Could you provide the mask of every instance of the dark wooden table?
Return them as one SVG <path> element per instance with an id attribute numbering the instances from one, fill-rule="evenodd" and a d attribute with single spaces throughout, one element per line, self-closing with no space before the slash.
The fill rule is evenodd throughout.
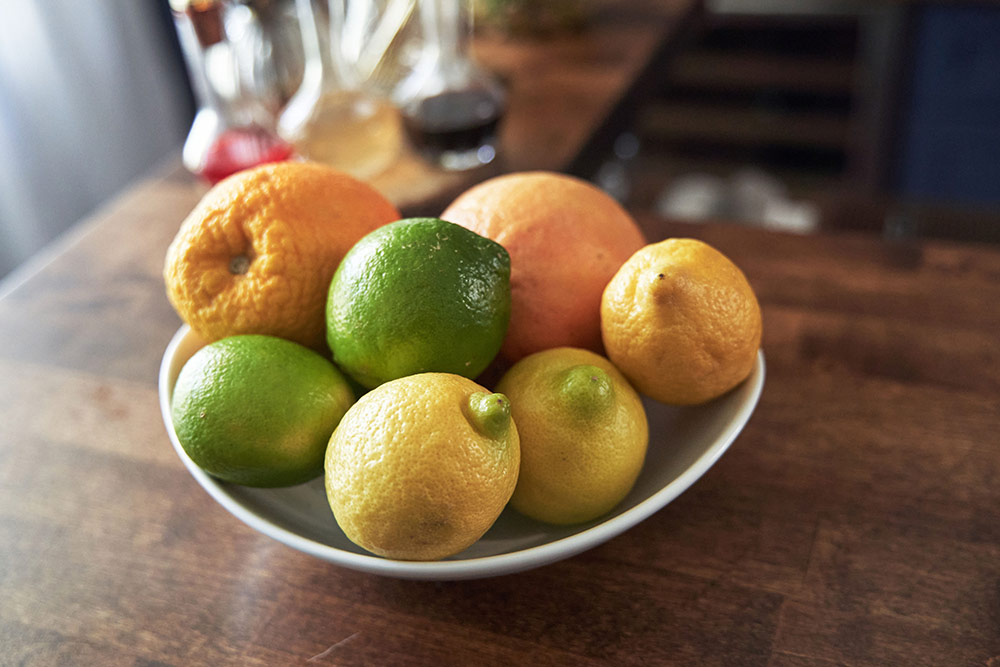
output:
<path id="1" fill-rule="evenodd" d="M 652 240 L 676 234 L 703 237 L 743 267 L 763 303 L 768 377 L 758 410 L 730 451 L 685 494 L 646 521 L 600 547 L 547 567 L 499 578 L 452 583 L 402 581 L 348 571 L 297 552 L 252 531 L 214 503 L 185 470 L 170 446 L 158 410 L 155 375 L 163 349 L 180 323 L 165 299 L 160 272 L 166 246 L 199 193 L 189 178 L 177 168 L 137 186 L 5 284 L 0 313 L 0 663 L 37 665 L 402 664 L 995 665 L 1000 644 L 1000 248 L 931 242 L 900 245 L 861 236 L 797 237 L 725 225 L 688 226 L 641 218 Z"/>

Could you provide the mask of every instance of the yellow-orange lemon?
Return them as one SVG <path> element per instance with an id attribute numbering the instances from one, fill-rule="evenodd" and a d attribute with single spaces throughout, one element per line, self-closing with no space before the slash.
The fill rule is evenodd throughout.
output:
<path id="1" fill-rule="evenodd" d="M 636 253 L 622 266 L 604 291 L 601 307 L 602 336 L 607 355 L 639 391 L 660 402 L 679 405 L 701 404 L 722 395 L 744 380 L 753 369 L 762 334 L 762 318 L 759 305 L 751 286 L 740 269 L 719 251 L 699 240 L 674 238 L 648 245 Z"/>

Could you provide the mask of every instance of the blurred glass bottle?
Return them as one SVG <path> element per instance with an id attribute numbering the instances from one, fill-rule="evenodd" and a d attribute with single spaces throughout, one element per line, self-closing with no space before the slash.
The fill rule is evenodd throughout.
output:
<path id="1" fill-rule="evenodd" d="M 182 152 L 183 166 L 212 184 L 236 172 L 260 164 L 285 160 L 293 156 L 294 150 L 290 144 L 280 139 L 275 132 L 273 116 L 261 101 L 260 91 L 254 91 L 246 74 L 246 64 L 239 54 L 244 45 L 241 36 L 255 16 L 248 3 L 222 0 L 171 0 L 175 24 L 187 63 L 198 108 Z M 229 34 L 234 32 L 239 35 L 234 40 Z"/>
<path id="2" fill-rule="evenodd" d="M 301 86 L 289 102 L 278 121 L 278 135 L 293 144 L 298 152 L 308 159 L 323 162 L 361 178 L 369 178 L 385 170 L 399 155 L 402 139 L 398 112 L 389 101 L 366 89 L 356 63 L 348 61 L 344 54 L 345 26 L 352 26 L 353 14 L 375 4 L 370 0 L 296 0 L 302 33 L 305 67 Z"/>
<path id="3" fill-rule="evenodd" d="M 454 170 L 470 169 L 490 162 L 496 157 L 498 146 L 498 126 L 505 109 L 506 97 L 504 88 L 495 75 L 476 64 L 469 51 L 473 23 L 468 0 L 418 0 L 422 35 L 420 54 L 411 74 L 400 83 L 394 96 L 402 112 L 406 133 L 412 145 L 425 159 L 445 169 Z"/>
<path id="4" fill-rule="evenodd" d="M 275 119 L 300 86 L 304 68 L 304 57 L 302 41 L 295 0 L 229 0 L 242 5 L 250 10 L 249 19 L 241 22 L 243 29 L 234 42 L 236 57 L 249 89 Z"/>
<path id="5" fill-rule="evenodd" d="M 416 0 L 348 0 L 341 51 L 347 62 L 351 63 L 358 78 L 368 90 L 385 98 L 390 98 L 397 85 L 412 69 L 419 56 L 421 33 Z"/>

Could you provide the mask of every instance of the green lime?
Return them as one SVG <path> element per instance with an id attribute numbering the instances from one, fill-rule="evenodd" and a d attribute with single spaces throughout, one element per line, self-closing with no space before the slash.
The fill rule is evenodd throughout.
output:
<path id="1" fill-rule="evenodd" d="M 359 383 L 370 388 L 393 379 L 422 372 L 449 372 L 473 379 L 485 369 L 500 350 L 510 317 L 510 259 L 506 250 L 497 243 L 457 225 L 435 218 L 412 218 L 388 224 L 366 235 L 345 256 L 332 279 L 327 304 L 327 339 L 335 362 Z"/>
<path id="2" fill-rule="evenodd" d="M 180 444 L 191 459 L 206 472 L 225 481 L 256 487 L 288 486 L 305 482 L 321 474 L 326 446 L 332 433 L 355 398 L 346 379 L 331 362 L 308 348 L 284 339 L 261 335 L 240 335 L 226 338 L 208 345 L 194 354 L 181 370 L 174 389 L 171 406 L 173 424 Z"/>

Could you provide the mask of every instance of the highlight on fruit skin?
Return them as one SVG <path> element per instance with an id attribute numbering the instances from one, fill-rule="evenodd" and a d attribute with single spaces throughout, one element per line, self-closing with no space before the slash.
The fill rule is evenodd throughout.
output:
<path id="1" fill-rule="evenodd" d="M 763 328 L 761 310 L 752 288 L 742 271 L 725 255 L 701 240 L 673 238 L 645 246 L 626 261 L 608 284 L 602 297 L 601 314 L 602 337 L 608 357 L 640 392 L 662 403 L 686 406 L 702 404 L 727 393 L 746 379 L 755 366 Z"/>

